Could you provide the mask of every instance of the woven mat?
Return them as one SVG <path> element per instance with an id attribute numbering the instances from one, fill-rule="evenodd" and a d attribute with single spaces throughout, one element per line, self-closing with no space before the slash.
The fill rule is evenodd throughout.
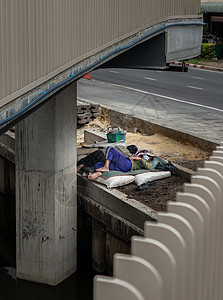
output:
<path id="1" fill-rule="evenodd" d="M 151 161 L 152 163 L 152 170 L 148 170 L 144 169 L 136 170 L 132 171 L 124 172 L 113 170 L 107 172 L 103 172 L 101 176 L 102 178 L 107 179 L 108 179 L 115 176 L 122 176 L 131 175 L 136 176 L 134 175 L 150 172 L 156 172 L 159 170 L 154 170 L 158 162 L 163 162 L 165 161 L 158 157 L 153 157 L 155 158 Z M 95 172 L 95 171 L 94 167 L 86 167 L 83 169 L 87 172 Z"/>

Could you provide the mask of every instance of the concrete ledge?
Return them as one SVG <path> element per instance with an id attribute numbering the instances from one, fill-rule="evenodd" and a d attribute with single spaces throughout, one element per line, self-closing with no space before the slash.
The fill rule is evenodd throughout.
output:
<path id="1" fill-rule="evenodd" d="M 85 143 L 90 144 L 94 144 L 95 142 L 99 142 L 106 141 L 107 139 L 106 134 L 101 132 L 97 132 L 89 129 L 85 130 L 84 131 L 84 139 Z"/>
<path id="2" fill-rule="evenodd" d="M 97 220 L 100 220 L 101 223 L 106 224 L 106 230 L 113 234 L 117 237 L 125 241 L 129 244 L 129 242 L 132 236 L 137 234 L 139 235 L 143 235 L 144 231 L 145 230 L 140 229 L 133 224 L 124 219 L 110 210 L 99 204 L 95 201 L 89 198 L 89 197 L 85 197 L 83 198 L 84 202 L 83 206 L 85 211 L 86 212 L 93 217 L 97 217 Z M 122 233 L 124 232 L 125 234 Z"/>
<path id="3" fill-rule="evenodd" d="M 78 195 L 84 198 L 88 197 L 89 198 L 105 208 L 111 211 L 118 216 L 124 219 L 132 224 L 142 230 L 144 229 L 144 222 L 150 220 L 156 221 L 156 212 L 145 205 L 133 199 L 128 199 L 126 195 L 114 189 L 110 190 L 106 187 L 95 182 L 90 181 L 82 176 L 78 174 Z"/>
<path id="4" fill-rule="evenodd" d="M 100 273 L 105 272 L 112 275 L 113 263 L 113 257 L 115 253 L 131 253 L 131 240 L 132 236 L 143 236 L 144 231 L 135 226 L 131 223 L 122 218 L 116 214 L 112 211 L 99 204 L 93 200 L 88 197 L 84 197 L 86 198 L 81 199 L 81 206 L 78 211 L 79 219 L 81 219 L 82 223 L 87 223 L 87 219 L 92 221 L 91 226 L 91 230 L 88 226 L 88 233 L 81 228 L 82 232 L 79 232 L 82 238 L 78 241 L 82 247 L 85 240 L 92 244 L 92 248 L 88 250 L 92 253 L 92 265 L 93 269 Z M 84 211 L 86 217 L 84 217 L 80 210 Z"/>
<path id="5" fill-rule="evenodd" d="M 130 254 L 131 250 L 131 237 L 135 235 L 143 235 L 144 231 L 144 222 L 150 220 L 155 221 L 156 213 L 148 207 L 141 203 L 133 199 L 127 199 L 126 195 L 114 189 L 109 190 L 104 186 L 92 181 L 78 174 L 78 196 L 80 204 L 78 207 L 78 212 L 79 224 L 81 224 L 79 234 L 82 236 L 79 239 L 79 246 L 86 248 L 86 239 L 91 246 L 91 249 L 88 248 L 92 256 L 92 266 L 94 270 L 100 273 L 105 272 L 112 275 L 113 263 L 113 257 L 116 252 Z M 91 221 L 91 226 L 86 225 Z"/>
<path id="6" fill-rule="evenodd" d="M 174 163 L 173 163 L 175 167 L 176 165 L 177 170 L 176 172 L 177 176 L 184 178 L 188 180 L 190 180 L 190 179 L 192 175 L 196 175 L 196 172 L 187 168 L 181 166 Z"/>

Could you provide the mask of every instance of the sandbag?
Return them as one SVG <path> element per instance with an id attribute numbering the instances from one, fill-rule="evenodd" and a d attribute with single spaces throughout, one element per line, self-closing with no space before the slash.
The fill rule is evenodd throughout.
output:
<path id="1" fill-rule="evenodd" d="M 106 179 L 102 177 L 101 176 L 93 180 L 99 183 L 103 184 L 107 186 L 107 188 L 113 188 L 121 186 L 126 185 L 133 182 L 135 179 L 136 178 L 132 175 L 123 175 L 119 176 L 116 176 L 110 177 Z"/>
<path id="2" fill-rule="evenodd" d="M 171 176 L 171 172 L 169 171 L 162 171 L 158 172 L 148 172 L 140 174 L 135 175 L 135 179 L 134 182 L 139 186 L 147 182 L 151 182 L 157 180 L 169 177 Z"/>

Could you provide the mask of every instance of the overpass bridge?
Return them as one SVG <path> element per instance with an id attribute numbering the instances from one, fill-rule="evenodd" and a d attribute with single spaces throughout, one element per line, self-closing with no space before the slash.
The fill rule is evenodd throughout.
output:
<path id="1" fill-rule="evenodd" d="M 55 285 L 76 271 L 76 118 L 77 80 L 93 69 L 101 67 L 163 68 L 173 60 L 186 59 L 199 55 L 202 36 L 203 18 L 198 14 L 200 9 L 200 0 L 109 0 L 50 0 L 46 1 L 34 0 L 24 1 L 0 0 L 0 18 L 1 22 L 0 39 L 0 70 L 1 74 L 0 87 L 0 134 L 15 125 L 16 137 L 16 197 L 17 251 L 16 257 L 18 278 Z"/>

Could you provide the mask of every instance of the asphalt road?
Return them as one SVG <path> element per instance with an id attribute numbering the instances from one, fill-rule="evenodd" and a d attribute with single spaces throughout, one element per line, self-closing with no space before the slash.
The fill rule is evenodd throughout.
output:
<path id="1" fill-rule="evenodd" d="M 153 93 L 164 96 L 172 97 L 180 100 L 212 107 L 214 108 L 223 109 L 223 73 L 203 70 L 191 69 L 187 73 L 172 71 L 163 71 L 143 70 L 121 69 L 105 69 L 103 70 L 98 70 L 91 73 L 92 78 L 103 81 L 117 84 Z"/>
<path id="2" fill-rule="evenodd" d="M 82 79 L 78 81 L 78 98 L 84 100 L 99 104 L 126 114 L 132 115 L 166 127 L 171 128 L 218 143 L 223 141 L 223 95 L 222 91 L 223 83 L 223 73 L 198 69 L 189 69 L 187 73 L 168 71 L 137 70 L 123 69 L 105 69 L 91 72 L 92 80 Z"/>

